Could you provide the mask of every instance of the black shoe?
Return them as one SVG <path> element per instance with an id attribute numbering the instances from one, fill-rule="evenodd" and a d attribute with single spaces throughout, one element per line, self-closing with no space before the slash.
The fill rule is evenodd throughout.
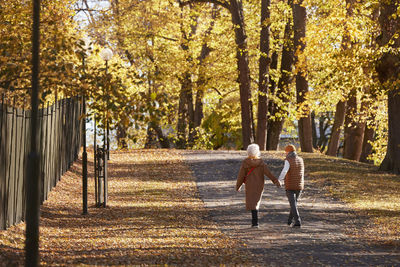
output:
<path id="1" fill-rule="evenodd" d="M 290 226 L 293 228 L 300 228 L 301 227 L 301 223 L 299 222 L 295 223 Z"/>
<path id="2" fill-rule="evenodd" d="M 292 224 L 292 220 L 290 218 L 287 222 L 287 225 L 291 226 L 290 225 Z"/>

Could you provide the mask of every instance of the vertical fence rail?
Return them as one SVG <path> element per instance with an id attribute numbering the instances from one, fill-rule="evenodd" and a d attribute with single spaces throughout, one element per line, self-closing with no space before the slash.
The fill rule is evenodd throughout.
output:
<path id="1" fill-rule="evenodd" d="M 5 194 L 5 173 L 6 175 L 5 160 L 4 137 L 5 127 L 1 127 L 0 130 L 0 163 L 3 168 L 0 168 L 0 221 L 0 225 L 1 229 L 5 228 L 5 220 L 6 216 L 5 209 L 5 201 L 6 203 Z M 5 115 L 4 108 L 4 94 L 2 94 L 1 102 L 0 115 L 0 125 L 3 125 Z"/>
<path id="2" fill-rule="evenodd" d="M 43 138 L 43 122 L 44 124 L 43 115 L 43 106 L 42 108 L 38 110 L 38 133 L 37 131 L 39 143 L 38 141 L 37 151 L 40 156 L 39 166 L 37 166 L 39 170 L 39 173 L 43 173 L 43 160 L 44 162 L 42 150 Z M 44 185 L 44 179 L 43 175 L 39 175 L 39 200 L 41 204 L 44 200 L 43 196 L 44 190 L 43 183 Z"/>
<path id="3" fill-rule="evenodd" d="M 16 140 L 15 144 L 16 144 L 15 156 L 14 160 L 16 164 L 14 178 L 15 176 L 14 197 L 14 205 L 15 209 L 13 221 L 21 221 L 23 213 L 21 209 L 22 207 L 22 202 L 21 195 L 23 194 L 22 190 L 23 178 L 23 164 L 22 166 L 23 158 L 16 155 L 23 155 L 23 150 L 22 152 L 23 144 L 24 122 L 24 110 L 16 109 L 16 134 L 15 136 Z"/>
<path id="4" fill-rule="evenodd" d="M 20 172 L 19 174 L 21 179 L 20 179 L 22 184 L 20 193 L 19 197 L 20 201 L 19 202 L 21 206 L 21 211 L 20 209 L 21 217 L 17 218 L 17 222 L 21 220 L 24 220 L 25 216 L 25 207 L 26 203 L 25 192 L 25 186 L 26 186 L 24 182 L 25 180 L 24 178 L 26 162 L 26 156 L 22 157 L 19 158 L 21 159 L 20 166 Z M 20 155 L 27 155 L 28 153 L 28 149 L 31 145 L 27 142 L 28 138 L 28 132 L 29 130 L 27 126 L 28 120 L 29 120 L 28 113 L 25 109 L 22 113 L 23 115 L 21 119 L 22 127 L 21 142 L 21 146 Z"/>
<path id="5" fill-rule="evenodd" d="M 14 108 L 12 107 L 8 107 L 7 110 L 7 115 L 11 115 L 12 116 L 8 116 L 8 118 L 10 122 L 10 134 L 8 140 L 10 140 L 7 147 L 8 149 L 8 154 L 7 152 L 8 158 L 7 164 L 8 166 L 6 178 L 7 177 L 6 183 L 7 193 L 8 196 L 11 196 L 6 199 L 7 205 L 6 204 L 7 219 L 7 223 L 10 224 L 12 223 L 12 219 L 13 211 L 12 201 L 13 197 L 12 190 L 14 179 L 13 174 L 13 170 L 12 168 L 14 164 L 13 160 L 13 143 L 15 144 L 15 142 L 13 142 L 14 133 Z"/>
<path id="6" fill-rule="evenodd" d="M 98 194 L 97 189 L 98 191 L 98 186 L 96 177 L 98 177 L 97 166 L 98 166 L 97 159 L 96 154 L 97 156 L 97 138 L 96 119 L 96 115 L 94 115 L 94 126 L 93 124 L 94 131 L 94 143 L 93 147 L 94 151 L 94 165 L 95 189 L 95 203 L 98 203 L 99 199 L 98 198 Z"/>
<path id="7" fill-rule="evenodd" d="M 31 111 L 23 109 L 16 108 L 4 102 L 4 95 L 0 100 L 0 229 L 5 229 L 25 219 L 26 196 L 25 193 L 26 184 L 25 180 L 27 163 L 26 159 L 29 152 L 30 144 L 30 129 Z M 82 138 L 81 137 L 82 121 L 81 117 L 82 111 L 78 97 L 70 99 L 63 99 L 50 106 L 45 104 L 39 111 L 38 132 L 38 152 L 41 160 L 39 163 L 40 199 L 41 203 L 47 199 L 50 191 L 78 157 L 80 147 Z"/>

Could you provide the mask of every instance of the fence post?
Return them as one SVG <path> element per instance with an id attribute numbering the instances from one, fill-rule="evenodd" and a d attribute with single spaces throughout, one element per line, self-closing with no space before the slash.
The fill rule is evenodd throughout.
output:
<path id="1" fill-rule="evenodd" d="M 46 106 L 44 102 L 42 105 L 42 110 L 41 115 L 42 113 L 41 122 L 41 132 L 42 132 L 41 136 L 42 158 L 44 159 L 48 159 L 47 151 L 48 143 L 48 104 L 46 108 Z M 43 182 L 42 186 L 43 196 L 43 201 L 47 200 L 48 194 L 48 187 L 47 187 L 49 176 L 48 171 L 47 173 L 48 160 L 42 160 L 42 164 L 41 175 Z"/>
<path id="2" fill-rule="evenodd" d="M 3 154 L 1 150 L 0 151 L 0 160 L 4 157 L 4 162 L 0 162 L 4 168 L 0 169 L 0 171 L 4 172 L 4 184 L 2 183 L 0 178 L 0 182 L 1 185 L 0 190 L 1 195 L 0 193 L 1 198 L 0 199 L 2 207 L 0 207 L 1 208 L 0 213 L 1 211 L 0 218 L 0 229 L 5 229 L 6 227 L 6 223 L 5 202 L 5 176 L 6 172 L 5 168 L 5 161 L 6 157 L 4 152 Z M 3 132 L 4 126 L 3 128 L 4 118 L 3 120 L 4 114 L 4 93 L 2 94 L 1 105 L 1 111 L 0 109 L 1 114 L 0 121 L 0 147 L 2 146 L 3 138 Z M 1 173 L 0 176 L 1 178 Z"/>
<path id="3" fill-rule="evenodd" d="M 110 138 L 109 134 L 110 130 L 109 127 L 109 123 L 108 119 L 109 120 L 107 115 L 107 123 L 106 121 L 107 134 L 106 132 L 107 139 L 106 137 L 107 143 L 107 160 L 110 160 Z M 108 108 L 107 106 L 107 114 L 108 116 Z"/>
<path id="4" fill-rule="evenodd" d="M 49 158 L 54 159 L 54 138 L 54 134 L 55 126 L 53 125 L 54 119 L 54 114 L 56 110 L 57 100 L 56 98 L 55 101 L 53 105 L 51 106 L 50 115 L 50 125 L 49 152 Z M 55 178 L 54 171 L 54 160 L 50 163 L 49 169 L 49 173 L 51 178 L 50 183 L 50 187 L 52 187 L 54 182 L 53 182 Z"/>
<path id="5" fill-rule="evenodd" d="M 60 153 L 61 161 L 61 168 L 60 172 L 59 179 L 61 179 L 61 173 L 63 173 L 65 169 L 65 146 L 67 138 L 66 135 L 68 133 L 65 133 L 66 128 L 65 123 L 66 125 L 66 115 L 65 106 L 67 101 L 64 99 L 61 104 L 61 128 L 63 133 L 64 133 L 61 137 L 61 155 Z"/>
<path id="6" fill-rule="evenodd" d="M 13 170 L 14 171 L 12 167 L 15 167 L 15 162 L 13 162 L 13 142 L 14 130 L 15 108 L 12 106 L 15 105 L 15 98 L 14 96 L 10 109 L 12 110 L 11 117 L 11 132 L 10 136 L 9 153 L 9 160 L 7 182 L 7 217 L 8 225 L 13 225 L 14 221 L 14 211 L 13 207 L 14 201 L 14 193 L 15 185 L 14 186 L 15 178 L 14 174 Z M 11 194 L 11 190 L 12 192 L 13 194 Z M 14 153 L 15 155 L 15 150 Z M 12 187 L 11 185 L 12 182 Z M 11 206 L 10 204 L 11 201 Z"/>
<path id="7" fill-rule="evenodd" d="M 26 124 L 27 116 L 28 118 L 27 113 L 25 109 L 26 103 L 24 99 L 23 110 L 23 132 L 22 137 L 24 141 L 23 142 L 23 147 L 21 155 L 24 155 L 20 158 L 22 158 L 22 167 L 23 165 L 22 172 L 22 177 L 25 177 L 26 173 L 25 175 L 24 171 L 26 167 L 27 149 L 28 145 L 29 146 L 27 138 L 27 131 L 29 130 Z M 26 188 L 26 182 L 24 178 L 22 180 L 23 185 L 22 186 L 22 201 L 21 205 L 22 213 L 21 220 L 25 219 L 26 201 L 26 196 L 25 192 Z"/>
<path id="8" fill-rule="evenodd" d="M 98 183 L 97 185 L 98 180 L 98 176 L 97 167 L 98 164 L 96 154 L 97 156 L 97 137 L 96 120 L 96 116 L 94 113 L 94 148 L 93 146 L 94 154 L 94 170 L 95 188 L 95 202 L 96 204 L 99 202 L 97 188 L 98 190 Z"/>
<path id="9" fill-rule="evenodd" d="M 82 197 L 83 203 L 83 213 L 84 215 L 88 214 L 87 191 L 87 161 L 86 140 L 86 102 L 85 97 L 83 94 L 82 100 L 83 112 L 82 110 L 83 116 L 82 131 L 82 135 L 83 141 L 82 139 L 83 144 L 82 163 L 82 170 L 83 172 L 82 177 L 83 199 Z"/>
<path id="10" fill-rule="evenodd" d="M 51 143 L 49 127 L 50 121 L 51 121 L 49 117 L 50 115 L 50 111 L 49 113 L 50 108 L 49 106 L 49 102 L 47 102 L 46 115 L 46 127 L 45 136 L 46 141 L 45 148 L 45 157 L 49 159 L 51 159 L 50 154 L 50 147 Z M 45 171 L 46 178 L 45 181 L 46 181 L 45 184 L 46 195 L 45 199 L 47 199 L 50 189 L 50 182 L 51 176 L 49 171 L 50 163 L 52 161 L 46 160 Z"/>
<path id="11" fill-rule="evenodd" d="M 24 163 L 25 153 L 26 138 L 25 137 L 25 108 L 20 109 L 16 108 L 16 132 L 15 139 L 16 143 L 15 156 L 15 183 L 16 185 L 14 195 L 15 193 L 14 208 L 15 206 L 14 219 L 14 223 L 18 223 L 22 220 L 24 211 L 23 201 L 24 197 L 23 198 L 24 190 L 24 171 L 25 167 Z"/>
<path id="12" fill-rule="evenodd" d="M 43 122 L 44 112 L 43 105 L 41 105 L 40 103 L 39 106 L 38 114 L 39 118 L 38 121 L 39 141 L 38 146 L 38 151 L 40 158 L 41 159 L 43 159 Z M 42 204 L 43 203 L 45 198 L 44 193 L 44 182 L 45 178 L 43 174 L 43 166 L 44 160 L 41 160 L 39 162 L 39 186 L 40 190 L 39 192 L 40 200 L 40 204 Z M 40 109 L 40 105 L 43 107 L 41 108 Z"/>
<path id="13" fill-rule="evenodd" d="M 60 175 L 59 175 L 62 171 L 62 144 L 63 140 L 62 136 L 58 135 L 57 136 L 57 161 L 57 168 L 56 172 L 57 178 L 57 183 L 60 179 Z M 63 130 L 62 126 L 63 120 L 63 101 L 62 99 L 57 103 L 59 103 L 58 112 L 58 119 L 57 126 L 58 132 L 62 132 Z"/>
<path id="14" fill-rule="evenodd" d="M 104 206 L 105 208 L 107 204 L 108 190 L 108 151 L 109 153 L 108 149 L 106 152 L 105 150 L 103 154 L 104 158 L 103 162 L 104 174 Z"/>
<path id="15" fill-rule="evenodd" d="M 105 150 L 98 146 L 96 150 L 97 152 L 95 156 L 97 159 L 97 184 L 98 188 L 97 191 L 98 195 L 97 197 L 98 201 L 96 204 L 97 207 L 101 207 L 104 203 L 104 163 L 105 153 L 104 155 Z"/>
<path id="16" fill-rule="evenodd" d="M 15 126 L 14 142 L 15 140 L 14 149 L 14 173 L 13 190 L 14 188 L 13 195 L 14 196 L 13 203 L 13 217 L 12 224 L 14 224 L 17 220 L 17 190 L 17 181 L 19 178 L 17 175 L 17 166 L 20 167 L 17 163 L 18 159 L 17 157 L 18 139 L 18 131 L 19 127 L 17 127 L 18 121 L 18 111 L 16 107 L 16 98 L 14 95 L 13 104 L 13 121 L 12 125 L 13 129 Z"/>
<path id="17" fill-rule="evenodd" d="M 104 202 L 103 206 L 106 207 L 107 201 L 107 168 L 108 152 L 109 154 L 108 147 L 108 125 L 104 124 L 103 127 L 104 127 L 103 131 L 104 135 L 103 144 L 103 153 L 104 151 L 103 158 L 103 165 L 104 179 L 103 177 L 104 185 L 104 192 L 103 194 L 104 198 Z M 107 119 L 107 116 L 104 117 Z M 105 120 L 104 123 L 107 123 Z"/>

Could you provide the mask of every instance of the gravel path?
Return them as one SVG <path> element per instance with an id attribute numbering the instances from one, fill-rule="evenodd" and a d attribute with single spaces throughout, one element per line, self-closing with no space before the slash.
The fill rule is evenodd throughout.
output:
<path id="1" fill-rule="evenodd" d="M 357 230 L 366 218 L 357 218 L 351 210 L 344 204 L 338 201 L 325 197 L 321 191 L 306 182 L 306 189 L 301 198 L 299 208 L 303 223 L 302 229 L 292 229 L 286 225 L 289 208 L 284 189 L 275 187 L 266 177 L 266 184 L 259 215 L 260 228 L 250 228 L 251 214 L 245 210 L 244 201 L 244 191 L 237 193 L 234 189 L 237 175 L 241 162 L 246 156 L 245 152 L 229 151 L 184 151 L 184 157 L 186 162 L 192 170 L 197 180 L 197 184 L 200 195 L 209 211 L 210 219 L 216 222 L 227 235 L 240 240 L 245 244 L 244 249 L 249 249 L 254 256 L 255 265 L 272 266 L 400 266 L 400 252 L 392 248 L 372 246 L 361 240 L 353 238 L 344 232 Z M 283 166 L 283 161 L 272 154 L 263 154 L 263 158 L 274 174 L 278 176 Z"/>

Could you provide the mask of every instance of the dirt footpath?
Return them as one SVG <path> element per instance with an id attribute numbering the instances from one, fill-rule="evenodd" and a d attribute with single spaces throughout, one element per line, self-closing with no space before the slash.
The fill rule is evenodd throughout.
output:
<path id="1" fill-rule="evenodd" d="M 236 177 L 242 160 L 246 157 L 246 152 L 216 151 L 183 151 L 185 160 L 192 170 L 197 180 L 197 184 L 200 195 L 209 211 L 210 220 L 215 221 L 226 234 L 245 243 L 244 249 L 249 249 L 254 256 L 255 264 L 266 266 L 400 266 L 400 253 L 397 249 L 374 246 L 353 237 L 349 234 L 359 230 L 366 218 L 359 218 L 345 204 L 327 197 L 319 189 L 308 183 L 306 177 L 306 187 L 300 200 L 299 209 L 303 224 L 301 229 L 291 228 L 286 224 L 289 210 L 289 206 L 284 189 L 275 187 L 267 177 L 266 184 L 259 214 L 260 228 L 250 228 L 251 216 L 250 212 L 245 210 L 244 201 L 244 191 L 236 193 L 235 188 Z M 278 155 L 265 153 L 262 157 L 273 173 L 278 176 L 283 166 L 283 159 Z"/>

